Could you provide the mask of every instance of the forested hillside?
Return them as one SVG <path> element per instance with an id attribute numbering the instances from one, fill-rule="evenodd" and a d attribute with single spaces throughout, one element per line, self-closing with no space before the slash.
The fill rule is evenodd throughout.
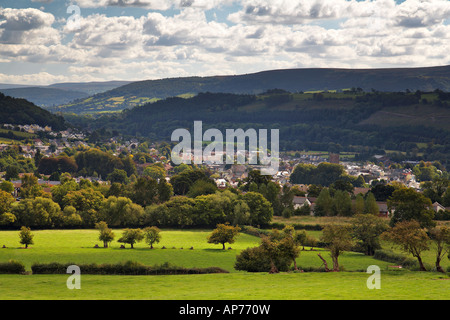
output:
<path id="1" fill-rule="evenodd" d="M 41 126 L 50 126 L 54 130 L 62 130 L 66 128 L 65 121 L 63 117 L 55 115 L 43 109 L 24 99 L 13 98 L 0 93 L 0 125 L 5 123 L 22 125 L 29 124 L 37 124 Z"/>
<path id="2" fill-rule="evenodd" d="M 359 87 L 366 91 L 374 90 L 388 92 L 404 91 L 408 89 L 412 91 L 420 90 L 427 91 L 438 89 L 446 91 L 450 91 L 450 66 L 442 67 L 420 68 L 386 69 L 294 69 L 266 71 L 252 74 L 225 76 L 174 78 L 133 82 L 124 86 L 56 107 L 52 111 L 57 111 L 80 114 L 102 112 L 115 112 L 134 107 L 145 103 L 176 96 L 187 97 L 203 92 L 245 94 L 257 94 L 275 88 L 286 90 L 292 92 L 300 92 L 324 90 L 342 90 Z"/>
<path id="3" fill-rule="evenodd" d="M 450 153 L 450 100 L 447 93 L 439 91 L 429 93 L 419 92 L 410 93 L 400 92 L 396 93 L 366 92 L 356 90 L 345 93 L 326 93 L 294 94 L 281 90 L 272 90 L 260 95 L 241 95 L 218 93 L 202 93 L 192 98 L 170 98 L 124 111 L 120 114 L 103 116 L 95 120 L 72 116 L 71 120 L 83 126 L 126 135 L 147 137 L 152 139 L 169 141 L 174 130 L 178 128 L 192 128 L 194 120 L 203 120 L 203 129 L 216 128 L 223 132 L 229 128 L 280 129 L 280 146 L 282 150 L 297 150 L 354 151 L 360 154 L 383 153 L 387 150 L 399 151 L 398 156 L 439 160 L 447 164 Z M 430 143 L 426 153 L 419 153 L 418 144 Z"/>

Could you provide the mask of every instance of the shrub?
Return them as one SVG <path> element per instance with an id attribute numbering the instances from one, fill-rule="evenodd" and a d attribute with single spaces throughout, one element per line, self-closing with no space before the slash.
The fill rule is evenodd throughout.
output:
<path id="1" fill-rule="evenodd" d="M 171 265 L 168 263 L 152 266 L 146 266 L 139 262 L 127 261 L 127 262 L 112 264 L 93 264 L 79 265 L 82 274 L 120 275 L 164 275 L 187 274 L 225 273 L 229 272 L 218 267 L 200 268 L 185 268 Z M 65 274 L 68 266 L 75 264 L 73 263 L 66 264 L 58 263 L 48 263 L 46 264 L 34 263 L 31 268 L 33 274 Z"/>
<path id="2" fill-rule="evenodd" d="M 296 272 L 295 270 L 293 271 L 297 273 L 300 272 L 326 272 L 326 269 L 323 267 L 308 267 L 304 268 L 300 266 L 298 266 L 298 270 Z"/>
<path id="3" fill-rule="evenodd" d="M 376 259 L 397 264 L 407 268 L 415 267 L 417 263 L 416 259 L 409 258 L 405 256 L 388 250 L 384 250 L 380 249 L 381 250 L 375 250 L 374 256 L 372 256 Z"/>
<path id="4" fill-rule="evenodd" d="M 263 235 L 269 236 L 270 235 L 270 231 L 260 229 L 250 226 L 242 226 L 241 229 L 242 232 L 247 234 L 255 236 L 260 237 Z"/>
<path id="5" fill-rule="evenodd" d="M 9 260 L 8 262 L 0 263 L 0 274 L 21 274 L 25 273 L 25 267 L 23 263 L 19 261 L 13 260 Z"/>
<path id="6" fill-rule="evenodd" d="M 254 247 L 252 248 L 248 248 L 244 250 L 237 256 L 234 268 L 237 270 L 241 270 L 251 272 L 269 272 L 271 269 L 271 264 L 270 259 L 267 255 L 263 253 L 262 247 Z M 274 263 L 276 267 L 279 271 L 288 271 L 291 264 L 292 260 L 284 258 L 286 259 L 277 259 Z"/>
<path id="7" fill-rule="evenodd" d="M 324 227 L 322 225 L 318 224 L 308 224 L 292 223 L 294 224 L 289 224 L 296 230 L 302 230 L 319 231 L 323 230 Z M 270 223 L 269 227 L 282 230 L 285 226 L 285 224 L 284 223 L 280 223 L 276 222 L 271 224 Z"/>

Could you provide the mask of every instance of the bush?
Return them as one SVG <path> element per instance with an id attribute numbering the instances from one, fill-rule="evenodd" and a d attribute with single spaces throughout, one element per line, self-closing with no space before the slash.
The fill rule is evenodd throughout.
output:
<path id="1" fill-rule="evenodd" d="M 323 230 L 324 227 L 322 225 L 318 224 L 301 224 L 296 223 L 292 224 L 289 224 L 296 230 L 302 230 L 319 231 Z M 286 225 L 283 223 L 273 223 L 269 225 L 269 227 L 282 230 Z"/>
<path id="2" fill-rule="evenodd" d="M 0 274 L 21 274 L 25 273 L 25 267 L 23 263 L 15 260 L 8 260 L 10 261 L 4 263 L 0 263 Z"/>
<path id="3" fill-rule="evenodd" d="M 250 226 L 242 226 L 241 229 L 242 232 L 247 234 L 255 236 L 260 237 L 263 235 L 267 235 L 266 236 L 270 235 L 270 231 L 260 229 Z"/>
<path id="4" fill-rule="evenodd" d="M 311 267 L 306 267 L 298 266 L 298 270 L 293 270 L 294 273 L 307 272 L 327 272 L 325 268 L 326 267 L 315 267 L 309 266 Z"/>
<path id="5" fill-rule="evenodd" d="M 271 266 L 270 259 L 265 255 L 260 247 L 254 247 L 252 248 L 248 248 L 244 250 L 237 256 L 234 268 L 237 270 L 252 272 L 268 272 L 271 270 Z M 279 271 L 288 271 L 291 264 L 293 260 L 285 259 L 279 259 L 273 262 Z"/>
<path id="6" fill-rule="evenodd" d="M 152 266 L 147 266 L 138 262 L 128 261 L 123 263 L 109 264 L 95 264 L 77 265 L 80 267 L 81 273 L 86 274 L 117 275 L 164 275 L 187 274 L 196 274 L 219 273 L 227 273 L 229 272 L 218 267 L 198 268 L 185 268 L 171 265 L 168 263 Z M 34 263 L 31 268 L 33 274 L 65 274 L 69 265 L 76 265 L 73 263 L 64 264 L 60 263 L 46 263 L 48 264 Z"/>
<path id="7" fill-rule="evenodd" d="M 381 250 L 375 250 L 374 256 L 372 256 L 376 259 L 388 262 L 390 262 L 403 266 L 401 267 L 411 268 L 416 266 L 417 262 L 415 259 L 409 258 L 403 255 L 387 250 L 383 250 L 379 249 Z"/>

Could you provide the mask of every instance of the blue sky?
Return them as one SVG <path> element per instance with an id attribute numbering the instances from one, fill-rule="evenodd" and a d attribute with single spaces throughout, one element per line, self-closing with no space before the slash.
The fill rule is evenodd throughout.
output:
<path id="1" fill-rule="evenodd" d="M 362 68 L 434 66 L 450 64 L 449 50 L 450 32 L 450 2 L 446 0 L 271 0 L 52 0 L 3 0 L 0 5 L 0 83 L 12 83 L 38 85 L 72 81 L 137 80 L 187 76 L 202 76 L 249 73 L 273 69 L 319 67 Z M 66 13 L 69 5 L 76 5 L 81 12 L 72 26 L 68 20 L 74 13 Z"/>

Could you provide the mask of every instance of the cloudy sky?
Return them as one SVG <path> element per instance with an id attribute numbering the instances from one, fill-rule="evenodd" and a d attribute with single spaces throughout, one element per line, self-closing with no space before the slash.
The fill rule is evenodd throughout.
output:
<path id="1" fill-rule="evenodd" d="M 173 77 L 242 74 L 274 69 L 321 67 L 356 68 L 407 67 L 450 65 L 450 0 L 204 0 L 1 0 L 0 5 L 0 83 L 43 85 L 59 82 L 156 79 Z"/>

